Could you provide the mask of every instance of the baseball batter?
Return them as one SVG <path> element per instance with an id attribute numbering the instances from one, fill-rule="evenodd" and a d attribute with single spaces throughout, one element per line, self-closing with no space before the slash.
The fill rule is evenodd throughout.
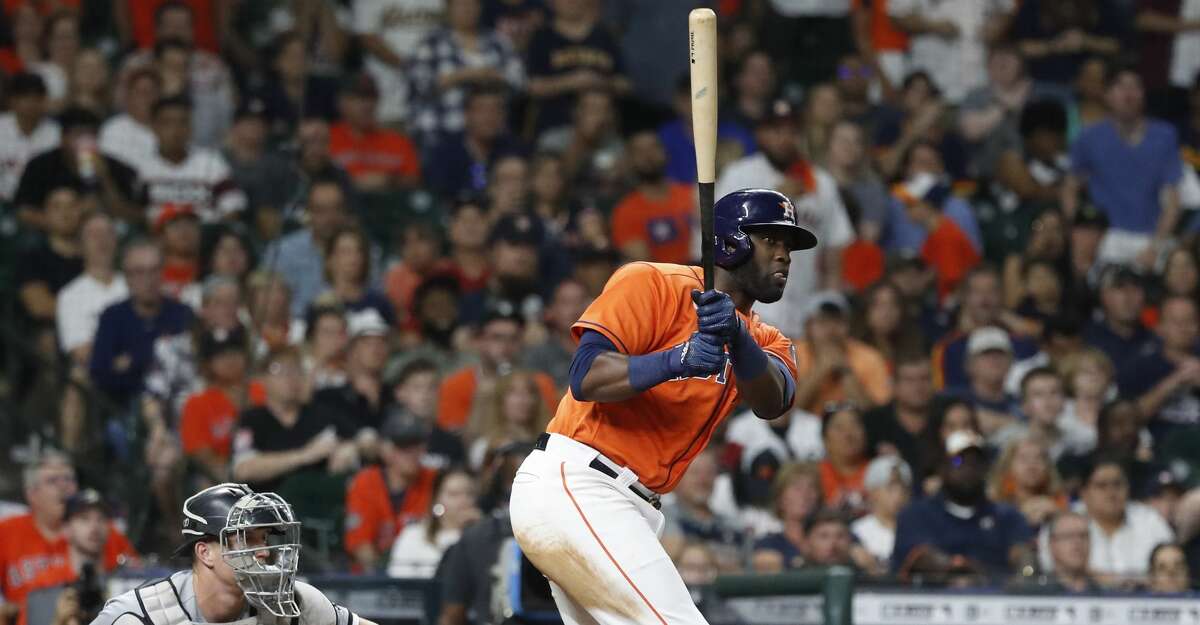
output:
<path id="1" fill-rule="evenodd" d="M 555 416 L 514 479 L 510 510 L 514 536 L 527 557 L 549 578 L 556 602 L 566 624 L 693 624 L 706 623 L 658 539 L 664 524 L 658 497 L 672 490 L 694 457 L 705 448 L 714 430 L 739 402 L 746 402 L 760 418 L 775 419 L 789 408 L 795 390 L 796 367 L 792 344 L 780 331 L 760 322 L 751 310 L 753 303 L 778 301 L 786 284 L 791 252 L 816 246 L 816 237 L 796 224 L 795 208 L 787 197 L 772 190 L 752 189 L 732 192 L 714 206 L 715 290 L 702 292 L 703 276 L 699 267 L 639 262 L 620 268 L 572 329 L 580 343 L 571 366 L 571 384 Z"/>

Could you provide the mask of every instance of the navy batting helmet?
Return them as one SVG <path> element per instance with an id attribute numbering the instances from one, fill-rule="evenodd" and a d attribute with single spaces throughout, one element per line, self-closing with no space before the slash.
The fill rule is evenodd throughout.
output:
<path id="1" fill-rule="evenodd" d="M 749 233 L 758 228 L 782 228 L 792 235 L 791 250 L 811 249 L 817 245 L 817 240 L 813 233 L 797 224 L 795 207 L 788 197 L 776 191 L 767 189 L 745 189 L 728 193 L 714 204 L 715 265 L 727 269 L 736 268 L 748 259 L 753 251 Z"/>

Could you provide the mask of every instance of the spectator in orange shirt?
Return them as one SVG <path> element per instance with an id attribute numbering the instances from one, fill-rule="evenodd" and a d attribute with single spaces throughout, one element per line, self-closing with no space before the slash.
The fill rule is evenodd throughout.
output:
<path id="1" fill-rule="evenodd" d="M 349 484 L 346 495 L 345 548 L 352 558 L 356 569 L 366 572 L 374 572 L 385 563 L 383 556 L 389 552 L 395 538 L 407 523 L 421 519 L 429 509 L 437 471 L 422 465 L 430 430 L 429 425 L 420 418 L 405 411 L 396 411 L 389 416 L 382 429 L 382 442 L 380 446 L 381 465 L 369 466 L 359 471 Z"/>
<path id="2" fill-rule="evenodd" d="M 611 227 L 613 243 L 627 259 L 680 264 L 686 264 L 693 258 L 691 244 L 695 238 L 691 235 L 696 222 L 695 198 L 691 186 L 671 181 L 666 176 L 666 153 L 656 133 L 646 129 L 630 137 L 627 153 L 638 185 L 614 208 Z"/>
<path id="3" fill-rule="evenodd" d="M 856 516 L 866 512 L 866 495 L 864 480 L 870 458 L 867 448 L 867 437 L 861 409 L 853 403 L 838 403 L 825 408 L 822 424 L 822 437 L 825 450 L 825 459 L 818 465 L 825 506 Z"/>
<path id="4" fill-rule="evenodd" d="M 377 122 L 379 92 L 373 79 L 365 73 L 350 77 L 342 87 L 339 104 L 341 120 L 330 128 L 330 152 L 335 162 L 348 172 L 357 188 L 364 191 L 378 191 L 390 188 L 410 187 L 419 181 L 420 167 L 416 149 L 410 140 L 398 132 L 380 127 Z"/>
<path id="5" fill-rule="evenodd" d="M 264 405 L 266 399 L 264 386 L 257 381 L 247 383 L 247 368 L 246 357 L 248 343 L 245 331 L 240 326 L 231 331 L 219 330 L 207 331 L 200 337 L 198 351 L 202 374 L 208 386 L 185 400 L 181 415 L 180 433 L 183 452 L 195 470 L 203 476 L 202 481 L 210 485 L 227 481 L 231 454 L 232 433 L 239 413 L 247 407 Z"/>
<path id="6" fill-rule="evenodd" d="M 440 428 L 450 431 L 462 431 L 475 410 L 477 397 L 486 397 L 490 394 L 498 379 L 512 370 L 522 346 L 524 322 L 514 311 L 494 307 L 487 310 L 478 330 L 477 339 L 479 362 L 461 369 L 444 379 L 439 394 L 437 423 Z M 541 397 L 551 412 L 556 409 L 560 396 L 551 378 L 544 373 L 538 372 L 532 375 Z"/>
<path id="7" fill-rule="evenodd" d="M 34 582 L 49 569 L 68 565 L 69 549 L 64 533 L 64 517 L 67 500 L 76 493 L 78 487 L 73 466 L 65 455 L 55 452 L 47 452 L 24 470 L 24 494 L 30 509 L 28 513 L 7 518 L 0 522 L 0 586 L 5 602 L 20 605 L 33 587 Z M 128 540 L 116 528 L 109 524 L 103 552 L 103 569 L 112 570 L 127 559 L 136 555 Z"/>
<path id="8" fill-rule="evenodd" d="M 929 233 L 919 252 L 925 262 L 936 273 L 938 293 L 940 300 L 952 292 L 972 268 L 979 264 L 982 259 L 979 251 L 964 231 L 951 219 L 943 215 L 942 208 L 951 191 L 949 185 L 929 173 L 919 173 L 895 188 L 895 193 L 905 205 L 908 218 Z"/>
<path id="9" fill-rule="evenodd" d="M 794 405 L 815 414 L 821 414 L 825 405 L 831 402 L 849 401 L 864 406 L 882 405 L 891 400 L 892 391 L 887 362 L 878 351 L 864 343 L 849 337 L 849 302 L 838 292 L 828 291 L 813 294 L 805 326 L 805 339 L 794 344 L 799 374 Z"/>
<path id="10" fill-rule="evenodd" d="M 105 550 L 110 537 L 111 513 L 99 491 L 90 488 L 79 491 L 66 501 L 63 525 L 63 532 L 68 556 L 59 564 L 46 569 L 30 584 L 30 593 L 18 624 L 52 622 L 45 619 L 55 612 L 55 603 L 67 584 L 72 584 L 82 576 L 97 580 L 96 575 L 111 572 L 113 567 L 104 562 Z M 103 594 L 89 597 L 72 589 L 76 594 L 75 613 L 84 624 L 97 615 L 105 598 Z"/>

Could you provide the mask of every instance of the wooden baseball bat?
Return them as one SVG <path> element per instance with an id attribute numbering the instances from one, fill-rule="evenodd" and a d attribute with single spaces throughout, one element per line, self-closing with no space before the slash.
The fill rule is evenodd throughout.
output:
<path id="1" fill-rule="evenodd" d="M 698 8 L 689 13 L 689 47 L 692 120 L 698 179 L 698 193 L 701 224 L 701 256 L 705 290 L 712 290 L 714 281 L 714 249 L 715 241 L 713 221 L 717 120 L 717 44 L 716 15 L 712 9 Z"/>

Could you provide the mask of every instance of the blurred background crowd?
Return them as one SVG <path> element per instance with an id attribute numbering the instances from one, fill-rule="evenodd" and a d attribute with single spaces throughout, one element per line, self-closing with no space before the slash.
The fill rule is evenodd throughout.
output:
<path id="1" fill-rule="evenodd" d="M 494 565 L 512 556 L 505 507 L 513 474 L 565 392 L 574 345 L 570 327 L 622 262 L 692 263 L 699 255 L 686 59 L 686 13 L 706 3 L 719 11 L 722 68 L 717 193 L 770 186 L 790 195 L 821 247 L 795 254 L 784 300 L 755 310 L 795 341 L 800 372 L 794 410 L 773 422 L 733 415 L 666 501 L 666 543 L 687 582 L 700 587 L 724 572 L 773 572 L 841 563 L 890 584 L 1036 587 L 1059 593 L 1107 589 L 1187 592 L 1200 559 L 1200 336 L 1200 1 L 1193 0 L 271 0 L 4 0 L 0 17 L 0 346 L 5 381 L 0 386 L 0 613 L 13 619 L 29 593 L 88 575 L 163 562 L 177 538 L 181 500 L 202 486 L 230 480 L 281 493 L 304 520 L 306 570 L 442 579 L 443 623 L 493 622 Z"/>

